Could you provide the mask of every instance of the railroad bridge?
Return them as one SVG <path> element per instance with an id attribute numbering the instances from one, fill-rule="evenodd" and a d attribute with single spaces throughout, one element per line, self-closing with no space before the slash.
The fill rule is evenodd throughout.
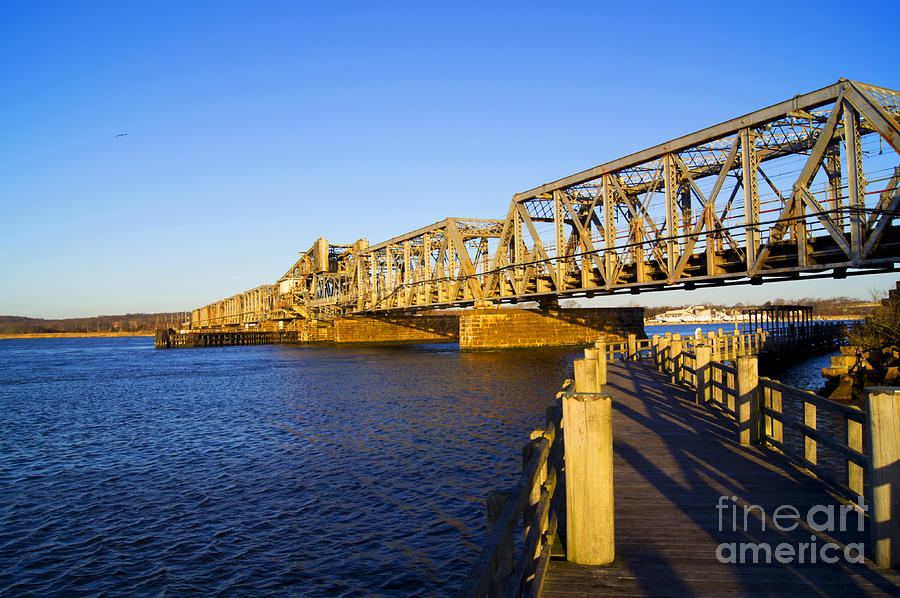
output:
<path id="1" fill-rule="evenodd" d="M 514 195 L 503 219 L 449 218 L 371 246 L 365 238 L 350 244 L 334 244 L 320 237 L 278 280 L 192 311 L 191 329 L 296 329 L 311 340 L 310 324 L 351 317 L 398 321 L 424 311 L 460 307 L 493 309 L 500 305 L 536 300 L 543 308 L 523 317 L 560 317 L 554 307 L 561 298 L 680 289 L 889 272 L 900 258 L 900 237 L 896 223 L 900 201 L 900 92 L 841 78 L 835 84 Z"/>

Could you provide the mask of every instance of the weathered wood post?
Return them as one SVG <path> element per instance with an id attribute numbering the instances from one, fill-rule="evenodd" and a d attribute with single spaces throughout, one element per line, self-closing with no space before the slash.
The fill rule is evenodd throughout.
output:
<path id="1" fill-rule="evenodd" d="M 848 486 L 850 490 L 859 496 L 864 495 L 863 484 L 863 468 L 859 465 L 848 460 L 847 462 Z M 847 444 L 850 449 L 863 453 L 863 427 L 861 423 L 847 419 Z"/>
<path id="2" fill-rule="evenodd" d="M 870 480 L 872 491 L 872 542 L 874 546 L 873 559 L 880 566 L 900 569 L 900 389 L 889 387 L 871 387 L 867 389 L 867 420 L 870 461 Z"/>
<path id="3" fill-rule="evenodd" d="M 670 356 L 670 343 L 669 332 L 667 335 L 659 339 L 659 359 L 658 368 L 660 372 L 664 373 L 668 371 L 668 363 Z"/>
<path id="4" fill-rule="evenodd" d="M 636 334 L 632 333 L 628 333 L 626 338 L 627 354 L 627 360 L 632 361 L 638 359 L 637 352 L 637 343 Z"/>
<path id="5" fill-rule="evenodd" d="M 737 357 L 736 363 L 737 375 L 737 404 L 736 408 L 739 427 L 739 439 L 741 445 L 759 444 L 761 433 L 761 416 L 758 377 L 758 358 L 754 355 L 742 355 Z"/>
<path id="6" fill-rule="evenodd" d="M 710 332 L 710 343 L 712 351 L 711 360 L 716 361 L 721 361 L 719 354 L 719 341 L 718 337 L 714 332 Z"/>
<path id="7" fill-rule="evenodd" d="M 817 465 L 817 441 L 810 436 L 804 435 L 804 455 L 807 462 L 813 465 Z M 814 430 L 817 428 L 817 408 L 815 404 L 804 401 L 804 425 Z"/>
<path id="8" fill-rule="evenodd" d="M 584 350 L 585 359 L 589 364 L 593 364 L 596 369 L 596 377 L 599 393 L 599 388 L 606 383 L 606 366 L 605 353 L 596 348 L 590 348 Z"/>
<path id="9" fill-rule="evenodd" d="M 696 357 L 695 366 L 696 370 L 695 374 L 696 384 L 696 402 L 701 405 L 706 404 L 709 400 L 710 380 L 709 369 L 709 364 L 711 360 L 711 348 L 705 344 L 695 345 L 695 353 Z"/>
<path id="10" fill-rule="evenodd" d="M 599 387 L 593 374 L 597 370 L 583 360 L 575 360 L 575 392 L 563 395 L 563 420 L 566 478 L 567 560 L 578 564 L 597 565 L 612 563 L 614 559 L 614 501 L 613 494 L 611 397 L 597 394 Z"/>
<path id="11" fill-rule="evenodd" d="M 672 366 L 671 373 L 672 371 L 671 381 L 676 384 L 681 383 L 681 373 L 682 348 L 683 346 L 680 334 L 673 334 L 670 345 L 671 361 Z"/>
<path id="12" fill-rule="evenodd" d="M 659 367 L 659 360 L 660 358 L 659 347 L 660 335 L 652 335 L 651 340 L 651 357 L 654 367 Z"/>
<path id="13" fill-rule="evenodd" d="M 596 339 L 594 346 L 598 353 L 598 361 L 599 383 L 604 386 L 607 382 L 607 369 L 608 365 L 607 356 L 607 345 L 604 337 Z"/>

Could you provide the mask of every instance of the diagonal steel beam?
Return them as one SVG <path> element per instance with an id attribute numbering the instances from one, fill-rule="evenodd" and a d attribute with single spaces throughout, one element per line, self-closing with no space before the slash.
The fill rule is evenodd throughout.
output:
<path id="1" fill-rule="evenodd" d="M 778 217 L 778 223 L 770 230 L 768 242 L 758 253 L 752 266 L 748 268 L 748 274 L 752 277 L 758 274 L 767 260 L 774 245 L 781 241 L 790 223 L 795 207 L 795 203 L 799 201 L 800 189 L 806 187 L 812 179 L 821 164 L 842 112 L 841 100 L 844 92 L 840 92 L 834 103 L 834 106 L 825 124 L 819 134 L 810 154 L 793 186 L 794 190 Z"/>
<path id="2" fill-rule="evenodd" d="M 532 220 L 527 210 L 523 204 L 517 204 L 517 208 L 524 224 L 525 224 L 531 235 L 534 242 L 534 250 L 540 259 L 545 263 L 555 289 L 560 288 L 556 275 L 555 269 L 552 261 L 549 257 L 536 230 Z"/>
<path id="3" fill-rule="evenodd" d="M 606 278 L 602 262 L 594 247 L 590 236 L 581 222 L 579 216 L 575 211 L 570 199 L 566 193 L 561 193 L 561 200 L 565 209 L 569 214 L 576 229 L 581 241 L 600 272 L 604 282 Z M 588 219 L 591 217 L 588 214 Z"/>

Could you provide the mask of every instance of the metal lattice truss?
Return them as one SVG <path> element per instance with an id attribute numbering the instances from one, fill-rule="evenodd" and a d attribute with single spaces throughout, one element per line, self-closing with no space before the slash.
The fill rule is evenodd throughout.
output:
<path id="1" fill-rule="evenodd" d="M 834 85 L 514 196 L 483 293 L 488 299 L 539 298 L 547 294 L 604 293 L 719 284 L 739 279 L 749 283 L 832 270 L 842 277 L 848 269 L 889 269 L 900 258 L 897 231 L 900 173 L 900 93 L 843 79 Z"/>
<path id="2" fill-rule="evenodd" d="M 346 290 L 335 294 L 319 293 L 321 302 L 326 302 L 356 311 L 392 310 L 481 302 L 485 300 L 481 282 L 490 270 L 490 241 L 499 237 L 504 221 L 448 218 L 437 223 L 379 244 L 367 247 L 348 257 L 347 265 Z"/>
<path id="3" fill-rule="evenodd" d="M 363 239 L 352 245 L 330 246 L 321 238 L 273 287 L 270 311 L 254 318 L 328 317 L 341 314 L 555 299 L 564 296 L 637 292 L 829 275 L 833 276 L 891 270 L 900 255 L 900 92 L 842 79 L 835 84 L 514 196 L 505 220 L 448 219 L 370 247 Z"/>

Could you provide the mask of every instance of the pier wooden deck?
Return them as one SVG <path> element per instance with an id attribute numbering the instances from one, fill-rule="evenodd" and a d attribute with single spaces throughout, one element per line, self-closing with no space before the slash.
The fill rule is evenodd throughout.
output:
<path id="1" fill-rule="evenodd" d="M 842 596 L 900 596 L 900 572 L 879 568 L 872 563 L 848 565 L 841 550 L 837 564 L 821 563 L 819 547 L 832 540 L 841 545 L 862 542 L 867 558 L 871 551 L 868 529 L 858 531 L 856 514 L 847 517 L 848 531 L 815 532 L 803 523 L 790 533 L 776 530 L 771 519 L 778 505 L 794 505 L 803 519 L 814 505 L 841 505 L 841 501 L 827 493 L 820 483 L 801 472 L 772 450 L 738 445 L 737 423 L 715 410 L 695 405 L 692 390 L 671 384 L 646 361 L 610 363 L 608 383 L 604 388 L 613 398 L 616 563 L 603 567 L 578 566 L 559 559 L 551 562 L 542 596 Z M 758 543 L 799 545 L 806 544 L 806 557 L 802 565 L 796 556 L 791 564 L 771 563 L 722 564 L 715 557 L 719 543 Z M 738 497 L 737 526 L 732 525 L 731 499 L 723 512 L 722 531 L 719 530 L 719 496 Z M 753 510 L 745 532 L 742 505 L 759 505 L 765 509 L 765 531 L 760 530 L 759 510 Z M 809 563 L 809 545 L 816 534 L 816 563 Z"/>

